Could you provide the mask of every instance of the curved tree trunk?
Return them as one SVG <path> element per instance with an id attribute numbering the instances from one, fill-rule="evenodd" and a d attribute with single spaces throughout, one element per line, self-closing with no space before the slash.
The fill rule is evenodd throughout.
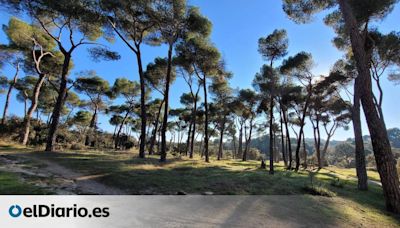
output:
<path id="1" fill-rule="evenodd" d="M 396 213 L 400 213 L 400 188 L 399 177 L 396 168 L 396 161 L 393 155 L 384 122 L 380 118 L 373 99 L 372 83 L 369 68 L 369 63 L 364 46 L 364 40 L 359 32 L 357 21 L 352 12 L 350 4 L 344 0 L 339 0 L 340 9 L 343 15 L 346 27 L 349 33 L 353 51 L 357 66 L 359 83 L 357 86 L 358 90 L 359 88 L 361 101 L 369 130 L 371 137 L 375 158 L 382 185 L 387 210 Z"/>
<path id="2" fill-rule="evenodd" d="M 28 110 L 27 113 L 24 118 L 23 129 L 24 129 L 21 135 L 20 140 L 20 141 L 23 145 L 27 145 L 29 137 L 30 132 L 30 128 L 32 116 L 36 109 L 37 108 L 40 91 L 46 77 L 46 75 L 44 74 L 40 74 L 38 80 L 35 85 L 33 92 L 33 96 L 31 100 L 31 105 Z"/>
<path id="3" fill-rule="evenodd" d="M 54 151 L 54 148 L 56 141 L 57 132 L 63 106 L 64 106 L 67 95 L 68 88 L 67 87 L 67 77 L 69 70 L 69 68 L 71 57 L 70 53 L 65 53 L 64 55 L 64 59 L 62 71 L 61 80 L 56 103 L 54 107 L 52 115 L 52 119 L 49 130 L 48 135 L 45 151 L 49 152 Z"/>
<path id="4" fill-rule="evenodd" d="M 4 107 L 2 121 L 1 120 L 1 125 L 5 125 L 7 116 L 8 109 L 11 95 L 13 89 L 18 79 L 19 69 L 19 64 L 17 64 L 16 69 L 15 76 L 14 74 L 13 80 L 10 84 L 7 92 L 6 99 Z"/>
<path id="5" fill-rule="evenodd" d="M 115 138 L 114 148 L 117 149 L 118 149 L 119 144 L 120 140 L 120 135 L 122 131 L 123 127 L 125 124 L 126 120 L 128 117 L 130 112 L 128 111 L 127 111 L 120 125 L 119 129 Z"/>
<path id="6" fill-rule="evenodd" d="M 325 144 L 321 153 L 321 159 L 322 165 L 323 167 L 328 165 L 326 160 L 326 156 L 327 150 L 329 146 L 329 145 L 332 135 L 328 135 L 326 140 Z"/>
<path id="7" fill-rule="evenodd" d="M 295 170 L 298 171 L 300 167 L 300 150 L 301 144 L 304 128 L 305 120 L 308 107 L 310 99 L 311 93 L 309 92 L 304 108 L 303 113 L 303 115 L 300 122 L 300 126 L 299 137 L 297 141 L 296 154 L 296 165 Z"/>

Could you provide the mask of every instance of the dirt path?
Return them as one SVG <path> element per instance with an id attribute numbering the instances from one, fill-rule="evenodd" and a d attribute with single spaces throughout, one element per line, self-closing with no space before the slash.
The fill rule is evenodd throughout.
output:
<path id="1" fill-rule="evenodd" d="M 27 176 L 27 179 L 34 176 L 36 185 L 49 188 L 57 194 L 65 195 L 84 194 L 113 195 L 123 195 L 127 193 L 119 189 L 105 185 L 96 181 L 94 179 L 99 177 L 99 175 L 92 175 L 88 176 L 64 167 L 51 161 L 44 159 L 30 156 L 25 154 L 21 155 L 12 155 L 1 153 L 0 156 L 0 163 L 4 165 L 0 166 L 0 170 L 17 173 Z"/>

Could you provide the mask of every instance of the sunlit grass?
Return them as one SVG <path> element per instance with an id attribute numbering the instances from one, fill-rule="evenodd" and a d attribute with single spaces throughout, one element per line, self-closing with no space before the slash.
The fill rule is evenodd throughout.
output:
<path id="1" fill-rule="evenodd" d="M 56 152 L 48 153 L 38 152 L 29 149 L 22 151 L 26 155 L 47 159 L 86 175 L 100 175 L 96 180 L 110 186 L 122 189 L 131 194 L 176 194 L 183 191 L 187 194 L 201 194 L 208 192 L 219 195 L 299 195 L 308 194 L 306 187 L 313 186 L 322 192 L 329 191 L 338 196 L 332 198 L 346 205 L 339 208 L 345 216 L 358 216 L 362 213 L 382 224 L 398 224 L 396 217 L 388 216 L 385 211 L 384 202 L 381 187 L 371 184 L 368 192 L 357 191 L 357 181 L 353 178 L 345 178 L 355 176 L 355 169 L 344 169 L 331 166 L 318 171 L 316 169 L 300 170 L 298 172 L 286 170 L 282 163 L 275 163 L 275 175 L 269 175 L 268 169 L 260 169 L 260 161 L 245 161 L 229 159 L 218 161 L 212 156 L 210 163 L 206 163 L 200 156 L 195 156 L 192 160 L 185 156 L 175 157 L 168 153 L 166 163 L 160 163 L 158 155 L 147 155 L 145 159 L 139 159 L 137 150 L 123 152 L 117 151 L 101 151 L 91 150 Z M 343 186 L 336 186 L 331 183 L 338 178 L 343 182 Z M 0 147 L 0 151 L 12 151 L 13 146 Z M 371 179 L 377 176 L 377 172 L 369 171 Z M 18 148 L 14 148 L 16 152 L 21 152 Z"/>

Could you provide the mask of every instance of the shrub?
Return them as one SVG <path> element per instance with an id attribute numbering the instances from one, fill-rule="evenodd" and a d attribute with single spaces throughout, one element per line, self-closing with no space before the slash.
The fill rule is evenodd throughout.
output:
<path id="1" fill-rule="evenodd" d="M 316 183 L 314 179 L 314 178 L 316 174 L 315 172 L 309 172 L 310 184 L 305 185 L 303 188 L 303 190 L 307 193 L 312 195 L 316 195 L 328 197 L 332 197 L 336 196 L 336 193 L 333 192 L 323 186 L 319 183 Z"/>
<path id="2" fill-rule="evenodd" d="M 134 147 L 134 142 L 132 141 L 128 141 L 124 143 L 126 144 L 124 145 L 127 150 L 128 150 Z"/>
<path id="3" fill-rule="evenodd" d="M 303 190 L 309 194 L 314 195 L 316 195 L 328 197 L 335 197 L 336 195 L 337 194 L 333 192 L 326 188 L 322 186 L 307 185 L 303 187 Z"/>
<path id="4" fill-rule="evenodd" d="M 347 182 L 338 178 L 334 178 L 336 179 L 331 180 L 330 185 L 338 188 L 344 188 L 344 187 L 346 183 Z"/>
<path id="5" fill-rule="evenodd" d="M 83 144 L 75 143 L 73 144 L 71 144 L 70 149 L 73 150 L 81 150 L 85 149 L 85 146 Z"/>
<path id="6" fill-rule="evenodd" d="M 261 154 L 259 150 L 255 148 L 249 148 L 248 154 L 247 155 L 247 159 L 252 160 L 261 160 L 262 158 Z"/>

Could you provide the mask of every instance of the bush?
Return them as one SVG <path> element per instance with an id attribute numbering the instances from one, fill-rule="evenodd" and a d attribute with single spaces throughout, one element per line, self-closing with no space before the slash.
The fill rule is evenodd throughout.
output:
<path id="1" fill-rule="evenodd" d="M 128 150 L 134 147 L 134 142 L 132 141 L 128 141 L 124 143 L 126 144 L 124 145 L 127 150 Z"/>
<path id="2" fill-rule="evenodd" d="M 303 189 L 305 192 L 312 195 L 316 195 L 328 197 L 332 197 L 336 196 L 336 193 L 333 192 L 323 186 L 321 185 L 323 184 L 317 183 L 315 182 L 314 178 L 316 174 L 317 173 L 311 172 L 309 174 L 310 184 L 304 186 Z"/>
<path id="3" fill-rule="evenodd" d="M 332 180 L 330 184 L 332 186 L 339 188 L 344 188 L 344 187 L 346 183 L 346 181 L 344 181 L 338 178 L 336 178 Z"/>
<path id="4" fill-rule="evenodd" d="M 85 149 L 85 146 L 83 144 L 75 143 L 73 144 L 71 144 L 70 149 L 73 150 L 81 150 Z"/>
<path id="5" fill-rule="evenodd" d="M 250 160 L 261 160 L 262 158 L 261 154 L 259 150 L 255 148 L 249 148 L 248 154 L 247 155 L 247 159 Z"/>
<path id="6" fill-rule="evenodd" d="M 316 195 L 328 197 L 335 197 L 336 195 L 337 194 L 333 192 L 326 188 L 322 186 L 307 185 L 303 187 L 303 190 L 309 194 L 314 195 Z"/>

